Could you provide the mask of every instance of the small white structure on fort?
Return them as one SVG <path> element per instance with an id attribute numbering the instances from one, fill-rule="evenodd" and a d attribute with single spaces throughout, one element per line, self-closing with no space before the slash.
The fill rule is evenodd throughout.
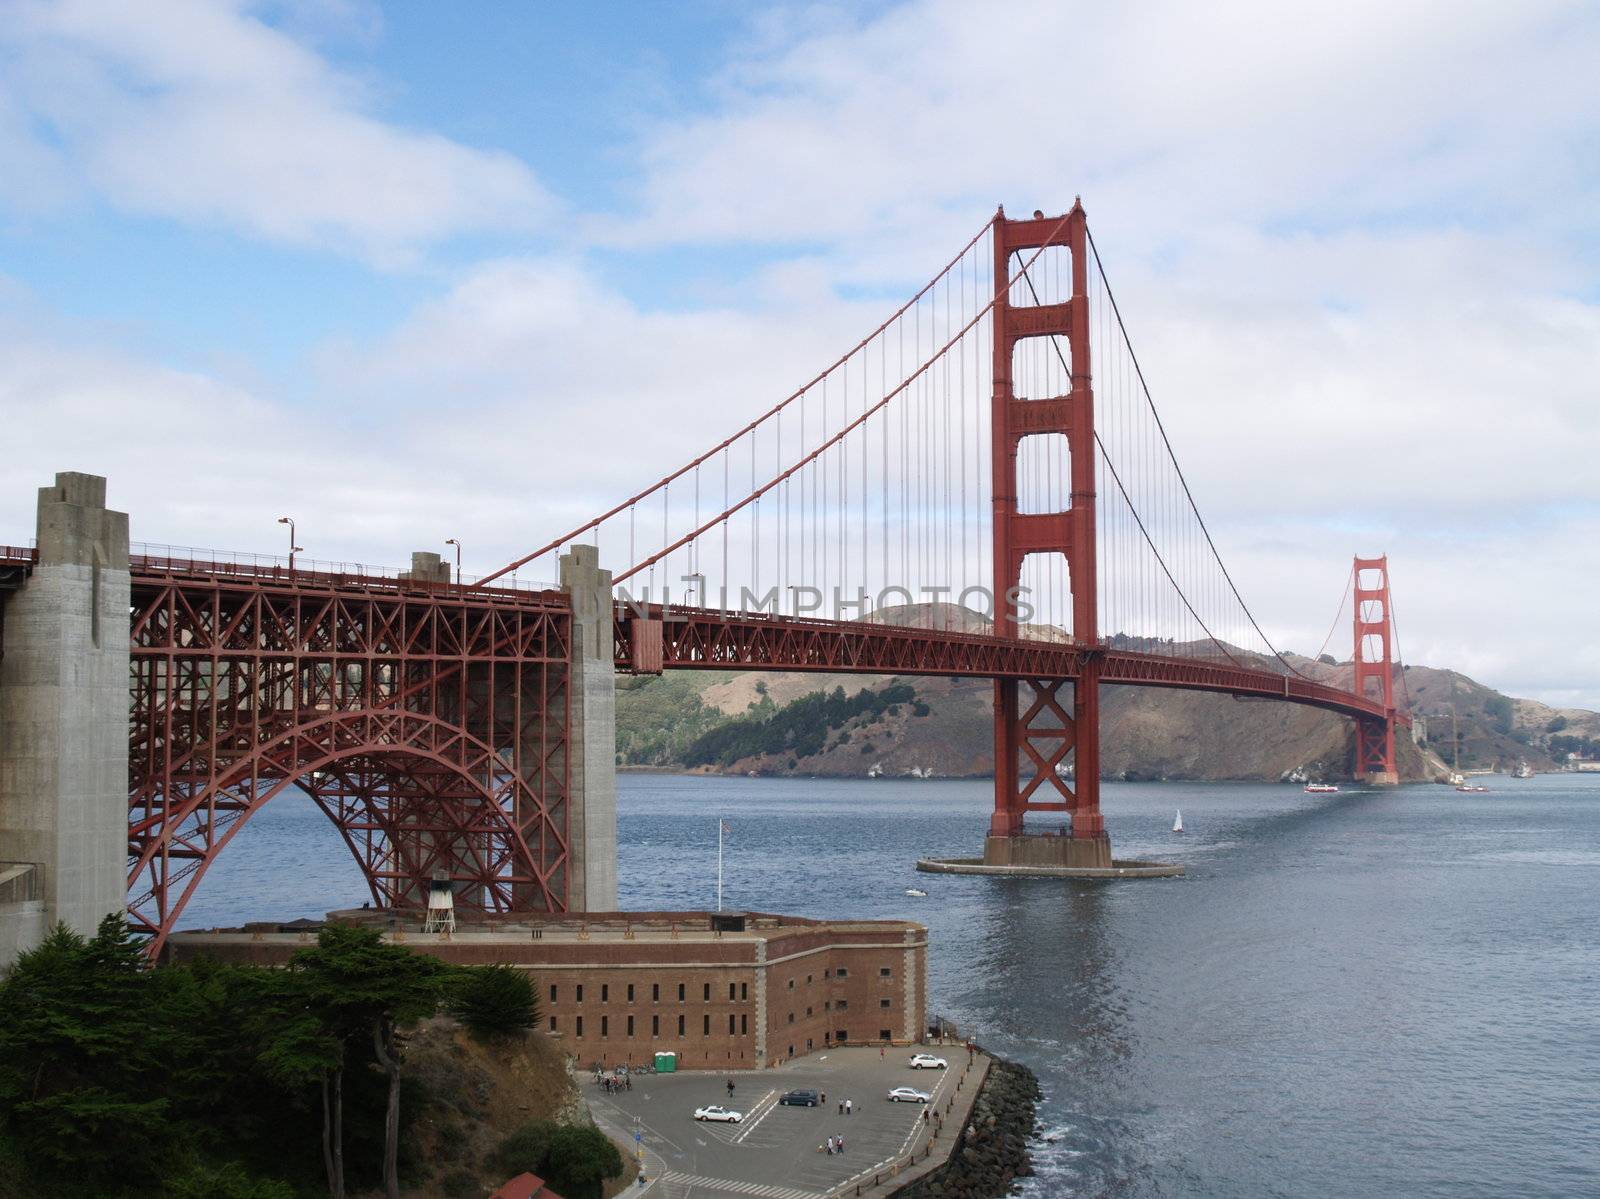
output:
<path id="1" fill-rule="evenodd" d="M 423 933 L 452 933 L 455 928 L 455 919 L 453 893 L 449 879 L 435 878 L 430 884 L 426 914 L 423 929 Z"/>

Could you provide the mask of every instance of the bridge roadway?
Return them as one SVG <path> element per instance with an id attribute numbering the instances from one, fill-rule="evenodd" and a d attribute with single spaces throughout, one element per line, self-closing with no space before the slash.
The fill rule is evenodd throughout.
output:
<path id="1" fill-rule="evenodd" d="M 1041 640 L 1013 640 L 965 632 L 688 607 L 638 609 L 618 605 L 614 658 L 619 671 L 650 674 L 666 669 L 765 670 L 1029 679 L 1072 679 L 1081 675 L 1085 661 L 1097 655 L 1103 683 L 1200 690 L 1314 706 L 1353 718 L 1385 719 L 1382 702 L 1294 675 L 1228 661 L 1167 656 Z M 418 592 L 450 596 L 472 606 L 566 607 L 568 599 L 559 591 L 425 582 L 359 567 L 338 571 L 304 569 L 293 571 L 274 561 L 136 554 L 131 557 L 132 585 L 225 580 L 239 586 L 372 595 Z M 27 570 L 36 552 L 24 547 L 0 546 L 0 572 Z"/>
<path id="2" fill-rule="evenodd" d="M 1284 701 L 1325 709 L 1352 718 L 1385 719 L 1382 702 L 1297 676 L 1228 661 L 1167 656 L 1041 640 L 1013 640 L 966 632 L 689 607 L 637 609 L 618 605 L 614 659 L 620 672 L 653 673 L 666 669 L 765 670 L 1029 679 L 1072 679 L 1081 675 L 1085 661 L 1097 655 L 1103 683 L 1189 689 Z M 224 580 L 239 586 L 370 595 L 420 592 L 450 596 L 472 606 L 566 607 L 567 597 L 562 592 L 426 582 L 357 566 L 347 570 L 289 569 L 274 560 L 135 554 L 130 558 L 134 586 Z M 25 547 L 0 546 L 0 573 L 28 569 L 36 552 Z"/>
<path id="3" fill-rule="evenodd" d="M 1326 709 L 1352 718 L 1385 719 L 1383 703 L 1298 676 L 1225 661 L 1157 655 L 1057 641 L 1000 638 L 988 635 L 854 621 L 842 621 L 676 607 L 665 613 L 657 606 L 637 612 L 619 607 L 615 658 L 619 670 L 653 674 L 664 669 L 768 670 L 1053 680 L 1079 678 L 1087 661 L 1098 657 L 1102 683 L 1189 689 L 1284 701 Z"/>

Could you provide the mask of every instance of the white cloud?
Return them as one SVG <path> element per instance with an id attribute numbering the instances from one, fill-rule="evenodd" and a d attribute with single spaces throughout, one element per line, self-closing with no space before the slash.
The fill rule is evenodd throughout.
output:
<path id="1" fill-rule="evenodd" d="M 494 567 L 665 473 L 785 394 L 886 315 L 887 304 L 839 298 L 922 280 L 983 220 L 995 201 L 1063 208 L 1081 190 L 1168 428 L 1241 588 L 1276 639 L 1306 651 L 1321 643 L 1351 552 L 1390 552 L 1408 655 L 1465 669 L 1515 693 L 1600 707 L 1594 604 L 1600 524 L 1600 312 L 1594 303 L 1596 165 L 1580 148 L 1600 143 L 1600 26 L 1582 6 L 1043 6 L 1006 10 L 932 1 L 900 6 L 858 28 L 834 15 L 772 18 L 715 85 L 712 113 L 646 132 L 635 214 L 586 220 L 592 237 L 615 246 L 755 242 L 768 258 L 737 294 L 692 310 L 656 311 L 599 284 L 581 257 L 480 263 L 384 337 L 326 345 L 306 394 L 286 398 L 25 330 L 0 330 L 0 398 L 22 461 L 106 472 L 141 536 L 271 550 L 280 508 L 295 508 L 311 555 L 402 562 L 406 551 L 462 536 L 470 570 Z M 454 232 L 526 217 L 546 200 L 516 163 L 375 121 L 353 82 L 238 8 L 162 7 L 146 29 L 118 9 L 19 9 L 24 73 L 8 86 L 66 139 L 68 159 L 35 146 L 38 171 L 82 168 L 120 204 L 297 243 L 345 245 L 387 259 Z M 26 529 L 37 482 L 13 477 L 0 496 L 2 527 Z M 182 485 L 151 463 L 184 462 Z M 9 125 L 0 83 L 0 153 Z"/>
<path id="2" fill-rule="evenodd" d="M 0 150 L 6 147 L 6 110 L 28 113 L 34 134 L 12 161 L 12 191 L 28 194 L 72 171 L 117 209 L 232 229 L 270 241 L 352 252 L 383 264 L 405 261 L 421 248 L 456 234 L 533 226 L 550 216 L 555 203 L 523 163 L 505 153 L 467 147 L 431 132 L 401 128 L 371 115 L 364 89 L 314 53 L 256 18 L 245 4 L 184 0 L 128 5 L 106 0 L 68 0 L 52 5 L 25 1 L 10 6 L 0 32 L 0 49 L 8 68 L 0 78 Z"/>

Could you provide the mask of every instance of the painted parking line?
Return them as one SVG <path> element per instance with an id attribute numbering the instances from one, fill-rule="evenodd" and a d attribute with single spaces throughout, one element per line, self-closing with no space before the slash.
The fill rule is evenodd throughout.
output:
<path id="1" fill-rule="evenodd" d="M 766 1117 L 775 1107 L 778 1093 L 776 1089 L 768 1091 L 745 1118 L 738 1134 L 733 1137 L 733 1143 L 742 1143 L 749 1135 Z"/>
<path id="2" fill-rule="evenodd" d="M 731 1194 L 756 1196 L 760 1199 L 823 1199 L 823 1193 L 776 1185 L 720 1179 L 670 1172 L 659 1179 L 669 1194 L 686 1193 L 694 1189 L 703 1189 Z"/>

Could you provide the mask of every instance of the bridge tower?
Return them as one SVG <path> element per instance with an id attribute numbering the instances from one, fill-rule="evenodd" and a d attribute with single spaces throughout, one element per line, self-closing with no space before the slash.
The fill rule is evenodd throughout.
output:
<path id="1" fill-rule="evenodd" d="M 1393 689 L 1393 644 L 1389 579 L 1386 555 L 1376 558 L 1354 558 L 1354 618 L 1353 689 L 1358 695 L 1381 699 L 1386 715 L 1383 720 L 1356 720 L 1356 773 L 1371 785 L 1396 785 L 1398 781 L 1395 753 L 1396 712 Z"/>
<path id="2" fill-rule="evenodd" d="M 993 224 L 994 266 L 992 433 L 993 581 L 997 636 L 1018 636 L 1016 599 L 1024 561 L 1031 554 L 1062 554 L 1068 566 L 1074 641 L 1088 652 L 1068 700 L 1061 695 L 1065 680 L 995 681 L 995 806 L 985 847 L 985 864 L 1111 867 L 1110 848 L 1099 806 L 1099 677 L 1101 667 L 1097 628 L 1094 403 L 1091 381 L 1086 217 L 1080 202 L 1065 216 L 1009 220 L 1001 209 Z M 1070 458 L 1069 507 L 1057 512 L 1023 513 L 1018 504 L 1018 457 L 1025 438 L 1064 434 Z M 1007 285 L 1019 254 L 1047 246 L 1064 246 L 1071 258 L 1071 297 L 1055 304 L 1015 305 Z M 1017 396 L 1013 386 L 1013 361 L 1019 342 L 1042 336 L 1065 340 L 1069 358 L 1070 392 L 1056 396 Z M 1072 837 L 1025 836 L 1024 817 L 1030 811 L 1069 813 Z M 1071 762 L 1071 782 L 1060 770 Z"/>

